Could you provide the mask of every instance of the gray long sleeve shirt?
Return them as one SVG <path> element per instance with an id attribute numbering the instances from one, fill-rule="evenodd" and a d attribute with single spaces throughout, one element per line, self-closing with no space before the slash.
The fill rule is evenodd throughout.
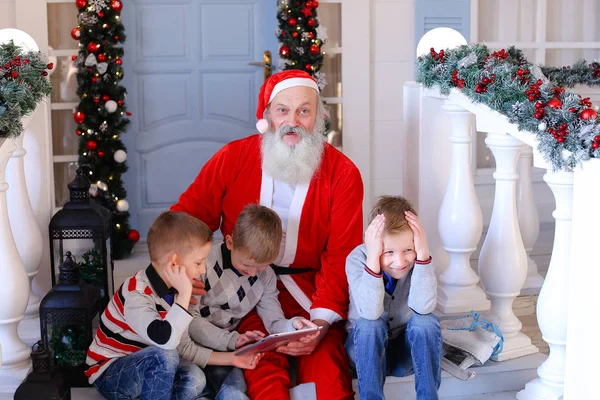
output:
<path id="1" fill-rule="evenodd" d="M 429 314 L 436 308 L 437 282 L 433 263 L 425 264 L 416 264 L 405 278 L 398 280 L 395 290 L 391 295 L 386 292 L 383 277 L 369 271 L 366 266 L 367 254 L 365 244 L 355 248 L 348 256 L 346 262 L 346 272 L 349 285 L 350 301 L 348 317 L 346 328 L 349 333 L 358 319 L 362 318 L 370 320 L 376 320 L 382 317 L 389 322 L 390 337 L 397 337 L 405 328 L 414 311 L 419 314 Z"/>

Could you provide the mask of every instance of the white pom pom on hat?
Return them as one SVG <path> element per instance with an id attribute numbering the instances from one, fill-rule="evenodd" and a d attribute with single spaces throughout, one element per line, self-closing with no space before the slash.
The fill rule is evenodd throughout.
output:
<path id="1" fill-rule="evenodd" d="M 319 93 L 319 89 L 316 80 L 307 73 L 300 70 L 286 70 L 273 75 L 266 80 L 262 86 L 258 98 L 258 100 L 256 116 L 258 120 L 256 127 L 259 132 L 264 134 L 268 131 L 269 127 L 268 121 L 263 118 L 265 109 L 276 96 L 280 92 L 288 88 L 299 86 L 303 86 L 313 88 Z"/>

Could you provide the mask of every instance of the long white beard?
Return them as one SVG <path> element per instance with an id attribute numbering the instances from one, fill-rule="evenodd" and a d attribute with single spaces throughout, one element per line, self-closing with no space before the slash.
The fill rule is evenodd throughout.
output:
<path id="1" fill-rule="evenodd" d="M 274 179 L 293 184 L 300 182 L 308 182 L 320 165 L 324 149 L 324 136 L 316 129 L 311 135 L 302 128 L 293 128 L 283 125 L 275 132 L 269 131 L 263 135 L 261 147 L 262 155 L 262 166 L 264 171 Z M 292 146 L 287 145 L 283 140 L 283 135 L 293 131 L 302 138 L 296 145 Z"/>

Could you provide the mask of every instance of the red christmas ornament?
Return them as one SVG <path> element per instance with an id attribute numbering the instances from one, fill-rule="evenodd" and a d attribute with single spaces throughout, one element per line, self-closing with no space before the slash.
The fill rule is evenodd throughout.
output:
<path id="1" fill-rule="evenodd" d="M 98 151 L 97 153 L 100 158 L 104 157 L 104 154 L 106 154 L 102 151 Z"/>
<path id="2" fill-rule="evenodd" d="M 598 142 L 592 142 L 592 144 L 591 145 L 593 149 L 598 149 L 600 147 L 600 143 Z"/>
<path id="3" fill-rule="evenodd" d="M 120 107 L 121 106 L 125 103 L 121 100 L 118 100 L 117 103 Z"/>
<path id="4" fill-rule="evenodd" d="M 311 19 L 308 19 L 307 23 L 309 27 L 314 27 L 316 24 L 316 20 L 313 18 L 309 18 Z"/>
<path id="5" fill-rule="evenodd" d="M 52 70 L 54 66 L 53 63 L 49 63 L 48 65 L 47 63 L 47 69 Z"/>
<path id="6" fill-rule="evenodd" d="M 118 58 L 115 60 L 116 65 L 117 64 L 118 65 L 122 65 L 122 60 Z"/>
<path id="7" fill-rule="evenodd" d="M 48 76 L 48 72 L 47 71 L 43 71 L 40 73 L 44 76 Z"/>
<path id="8" fill-rule="evenodd" d="M 93 68 L 89 67 L 91 68 L 88 68 L 88 72 L 91 73 L 93 72 Z"/>
<path id="9" fill-rule="evenodd" d="M 96 150 L 98 145 L 96 141 L 92 140 L 88 140 L 86 143 L 86 148 L 91 151 Z"/>
<path id="10" fill-rule="evenodd" d="M 309 18 L 307 17 L 312 16 L 312 12 L 308 5 L 300 11 L 304 16 L 305 18 Z"/>
<path id="11" fill-rule="evenodd" d="M 292 37 L 296 38 L 297 36 L 298 38 L 298 32 L 296 31 L 292 33 Z"/>
<path id="12" fill-rule="evenodd" d="M 99 62 L 105 62 L 106 60 L 106 55 L 102 53 L 103 54 L 99 54 L 97 58 Z"/>
<path id="13" fill-rule="evenodd" d="M 116 35 L 113 37 L 115 41 L 118 41 L 119 40 L 119 36 L 117 35 Z"/>
<path id="14" fill-rule="evenodd" d="M 131 116 L 133 114 L 131 112 L 127 111 L 126 114 L 127 116 Z"/>
<path id="15" fill-rule="evenodd" d="M 128 239 L 133 242 L 136 243 L 139 241 L 140 237 L 140 235 L 138 231 L 133 229 L 129 231 L 127 235 Z"/>
<path id="16" fill-rule="evenodd" d="M 83 132 L 79 129 L 77 129 L 76 132 L 77 135 L 80 136 L 81 136 Z"/>
<path id="17" fill-rule="evenodd" d="M 313 5 L 312 7 L 316 9 L 316 7 L 317 9 L 319 5 L 319 1 L 317 0 L 313 0 Z"/>
<path id="18" fill-rule="evenodd" d="M 288 57 L 290 54 L 290 48 L 286 45 L 281 46 L 281 47 L 279 52 L 280 56 L 284 57 Z"/>
<path id="19" fill-rule="evenodd" d="M 95 76 L 91 78 L 91 80 L 93 83 L 97 83 L 98 79 L 99 78 Z"/>
<path id="20" fill-rule="evenodd" d="M 314 6 L 313 3 L 314 2 L 310 0 L 306 2 L 306 7 L 311 8 L 315 7 Z"/>
<path id="21" fill-rule="evenodd" d="M 105 102 L 106 102 L 110 100 L 110 96 L 105 94 L 105 95 L 102 96 L 102 100 Z"/>
<path id="22" fill-rule="evenodd" d="M 315 55 L 319 53 L 320 49 L 317 45 L 314 44 L 310 46 L 309 50 L 311 54 Z"/>
<path id="23" fill-rule="evenodd" d="M 88 44 L 87 49 L 88 51 L 93 53 L 97 52 L 100 48 L 100 45 L 97 43 L 92 41 Z"/>
<path id="24" fill-rule="evenodd" d="M 315 36 L 313 32 L 309 32 L 309 37 L 311 40 L 314 39 Z"/>
<path id="25" fill-rule="evenodd" d="M 306 64 L 305 67 L 306 70 L 311 71 L 313 67 L 312 64 Z"/>
<path id="26" fill-rule="evenodd" d="M 101 11 L 97 13 L 97 14 L 99 18 L 103 18 L 105 14 L 103 13 L 105 12 Z"/>
<path id="27" fill-rule="evenodd" d="M 71 35 L 74 40 L 79 40 L 81 34 L 80 29 L 81 28 L 75 27 L 77 28 L 73 28 L 71 32 Z"/>
<path id="28" fill-rule="evenodd" d="M 97 104 L 98 103 L 100 102 L 100 98 L 98 96 L 94 96 L 93 102 Z"/>
<path id="29" fill-rule="evenodd" d="M 85 115 L 84 113 L 80 111 L 76 111 L 74 115 L 74 119 L 77 124 L 81 124 L 83 123 L 85 119 Z"/>
<path id="30" fill-rule="evenodd" d="M 74 55 L 71 57 L 72 61 L 74 61 L 78 58 L 76 57 L 78 56 Z"/>
<path id="31" fill-rule="evenodd" d="M 295 27 L 297 24 L 297 19 L 293 17 L 292 17 L 288 19 L 287 24 L 291 27 Z"/>
<path id="32" fill-rule="evenodd" d="M 547 106 L 554 109 L 558 109 L 562 107 L 562 103 L 559 99 L 555 98 L 552 99 L 547 102 Z"/>
<path id="33" fill-rule="evenodd" d="M 597 112 L 590 108 L 584 110 L 580 113 L 580 117 L 582 120 L 586 120 L 593 119 L 597 118 Z"/>
<path id="34" fill-rule="evenodd" d="M 122 2 L 119 0 L 112 0 L 110 4 L 110 6 L 113 10 L 120 13 L 123 7 Z"/>
<path id="35" fill-rule="evenodd" d="M 76 0 L 76 6 L 81 9 L 84 8 L 87 4 L 87 0 Z"/>

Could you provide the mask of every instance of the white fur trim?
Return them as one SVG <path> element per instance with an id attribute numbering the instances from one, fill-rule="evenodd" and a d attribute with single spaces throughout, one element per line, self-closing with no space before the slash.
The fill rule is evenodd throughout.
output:
<path id="1" fill-rule="evenodd" d="M 315 319 L 319 319 L 327 321 L 330 325 L 343 319 L 339 314 L 332 310 L 324 308 L 316 308 L 309 311 L 311 321 L 314 321 Z"/>
<path id="2" fill-rule="evenodd" d="M 272 91 L 269 99 L 268 104 L 270 104 L 277 94 L 282 91 L 286 89 L 291 87 L 302 86 L 309 87 L 315 89 L 319 94 L 319 89 L 317 83 L 313 79 L 307 78 L 290 78 L 282 81 L 275 85 Z"/>
<path id="3" fill-rule="evenodd" d="M 257 131 L 263 134 L 267 132 L 269 128 L 269 125 L 267 120 L 265 119 L 260 119 L 256 124 Z"/>

